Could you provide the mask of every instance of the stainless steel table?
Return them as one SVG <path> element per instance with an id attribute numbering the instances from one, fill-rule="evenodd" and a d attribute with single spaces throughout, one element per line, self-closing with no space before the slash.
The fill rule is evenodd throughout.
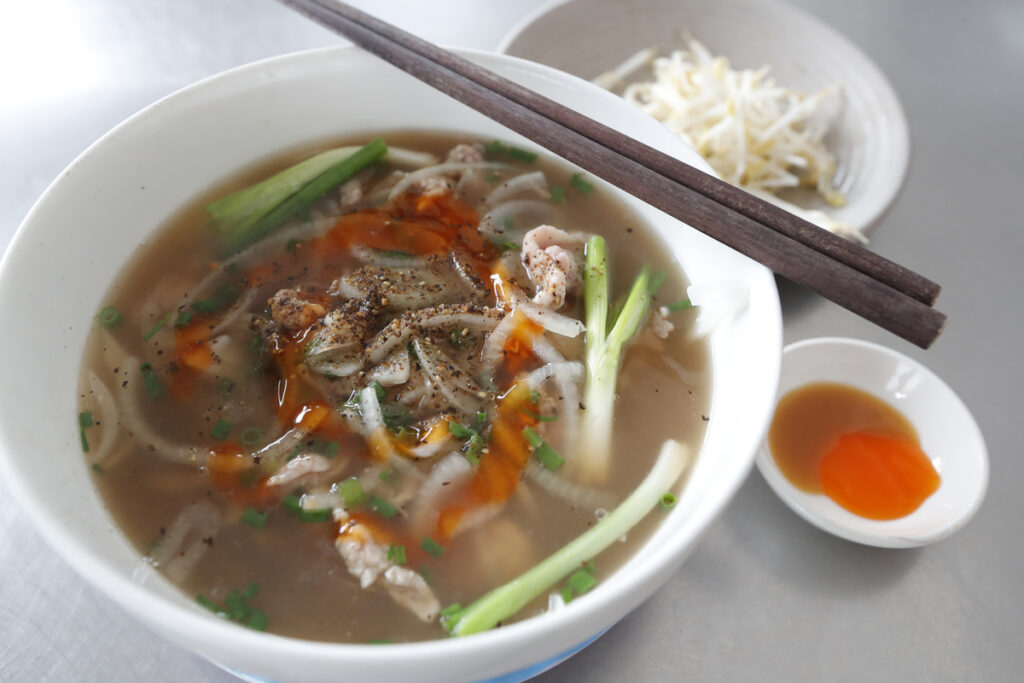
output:
<path id="1" fill-rule="evenodd" d="M 872 248 L 943 283 L 940 308 L 951 316 L 946 331 L 930 352 L 914 349 L 825 301 L 783 285 L 787 342 L 819 335 L 854 336 L 907 351 L 943 376 L 973 410 L 987 439 L 993 472 L 987 501 L 972 523 L 956 535 L 927 549 L 888 551 L 858 546 L 821 533 L 787 510 L 755 471 L 688 562 L 654 598 L 582 653 L 538 681 L 707 680 L 868 681 L 1019 680 L 1024 658 L 1024 546 L 1020 539 L 1024 461 L 1014 436 L 1021 424 L 1024 365 L 1020 359 L 1022 319 L 1020 259 L 1024 246 L 1018 200 L 1024 188 L 1024 4 L 1017 0 L 972 3 L 802 0 L 795 2 L 840 30 L 866 51 L 891 79 L 906 109 L 913 140 L 913 162 L 903 192 L 873 233 Z M 196 79 L 258 58 L 339 42 L 331 35 L 268 0 L 9 0 L 0 7 L 0 242 L 5 248 L 32 202 L 69 161 L 106 130 L 146 104 Z M 231 675 L 153 636 L 87 585 L 44 544 L 31 525 L 31 512 L 17 509 L 0 482 L 0 681 L 232 681 Z M 436 42 L 488 49 L 541 0 L 398 0 L 376 3 L 356 3 Z"/>

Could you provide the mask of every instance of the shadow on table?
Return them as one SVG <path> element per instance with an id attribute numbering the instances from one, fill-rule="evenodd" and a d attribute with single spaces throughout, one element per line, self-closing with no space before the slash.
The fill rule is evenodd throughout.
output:
<path id="1" fill-rule="evenodd" d="M 921 556 L 922 549 L 886 549 L 862 545 L 833 536 L 813 526 L 792 512 L 776 495 L 758 472 L 754 470 L 718 524 L 727 528 L 735 548 L 748 555 L 748 560 L 773 575 L 781 583 L 799 586 L 801 592 L 814 592 L 822 596 L 837 597 L 860 596 L 883 591 L 901 580 Z"/>

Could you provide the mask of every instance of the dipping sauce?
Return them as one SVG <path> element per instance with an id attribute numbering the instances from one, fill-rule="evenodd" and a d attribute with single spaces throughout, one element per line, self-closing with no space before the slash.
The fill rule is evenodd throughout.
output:
<path id="1" fill-rule="evenodd" d="M 911 514 L 938 488 L 941 478 L 921 448 L 916 430 L 903 415 L 883 401 L 868 393 L 843 384 L 821 382 L 809 384 L 789 392 L 779 401 L 769 434 L 770 451 L 779 469 L 794 486 L 807 493 L 823 493 L 854 514 L 876 520 L 894 519 Z"/>

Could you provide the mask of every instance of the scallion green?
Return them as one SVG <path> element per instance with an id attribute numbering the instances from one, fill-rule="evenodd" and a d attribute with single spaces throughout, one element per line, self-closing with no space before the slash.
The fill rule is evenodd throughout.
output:
<path id="1" fill-rule="evenodd" d="M 693 306 L 689 299 L 684 299 L 667 304 L 668 310 L 672 312 L 678 312 L 692 308 Z"/>
<path id="2" fill-rule="evenodd" d="M 146 332 L 143 336 L 144 341 L 149 341 L 159 330 L 165 326 L 173 314 L 173 311 L 167 313 L 158 320 L 155 325 Z"/>
<path id="3" fill-rule="evenodd" d="M 143 385 L 148 395 L 155 400 L 163 397 L 166 393 L 166 388 L 158 376 L 150 363 L 146 362 L 139 366 L 142 375 Z"/>
<path id="4" fill-rule="evenodd" d="M 265 526 L 267 520 L 268 514 L 267 512 L 261 512 L 249 506 L 242 514 L 240 519 L 243 524 L 257 528 L 261 528 Z"/>
<path id="5" fill-rule="evenodd" d="M 556 471 L 564 464 L 564 460 L 547 442 L 542 439 L 536 431 L 529 427 L 525 427 L 522 431 L 523 434 L 533 448 L 533 454 L 536 459 L 549 470 Z"/>
<path id="6" fill-rule="evenodd" d="M 340 492 L 346 509 L 350 509 L 363 503 L 366 498 L 365 492 L 359 480 L 355 478 L 349 478 L 341 482 L 338 486 Z"/>
<path id="7" fill-rule="evenodd" d="M 406 564 L 406 554 L 404 546 L 392 543 L 388 548 L 387 559 L 398 565 Z"/>
<path id="8" fill-rule="evenodd" d="M 123 320 L 123 318 L 119 310 L 113 306 L 107 306 L 101 310 L 97 316 L 98 320 L 103 327 L 110 329 L 117 327 Z"/>
<path id="9" fill-rule="evenodd" d="M 220 418 L 215 424 L 210 434 L 211 438 L 218 441 L 223 441 L 229 436 L 233 428 L 232 422 Z"/>
<path id="10" fill-rule="evenodd" d="M 86 429 L 91 428 L 95 423 L 92 412 L 90 411 L 79 412 L 78 419 L 78 423 L 80 435 L 81 445 L 83 452 L 88 453 L 90 449 L 86 434 Z"/>
<path id="11" fill-rule="evenodd" d="M 432 556 L 436 558 L 440 557 L 444 551 L 444 547 L 430 537 L 428 536 L 421 541 L 420 546 L 422 549 Z"/>
<path id="12" fill-rule="evenodd" d="M 563 187 L 556 185 L 552 185 L 550 191 L 550 200 L 552 203 L 559 204 L 563 202 L 565 198 L 565 190 Z"/>
<path id="13" fill-rule="evenodd" d="M 670 492 L 665 492 L 659 501 L 659 505 L 661 509 L 665 510 L 669 510 L 676 504 L 677 500 L 677 496 Z"/>
<path id="14" fill-rule="evenodd" d="M 369 502 L 370 509 L 386 519 L 393 519 L 397 514 L 397 509 L 394 505 L 378 496 L 375 495 L 370 497 Z"/>
<path id="15" fill-rule="evenodd" d="M 584 174 L 578 172 L 571 175 L 570 185 L 584 194 L 590 194 L 594 189 L 594 185 L 585 179 Z"/>

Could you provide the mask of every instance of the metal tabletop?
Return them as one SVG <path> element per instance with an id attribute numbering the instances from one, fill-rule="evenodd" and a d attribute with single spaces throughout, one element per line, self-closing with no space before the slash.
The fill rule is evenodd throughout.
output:
<path id="1" fill-rule="evenodd" d="M 972 409 L 989 447 L 992 476 L 987 500 L 976 518 L 961 532 L 928 548 L 894 551 L 864 547 L 829 536 L 804 522 L 776 498 L 756 470 L 686 563 L 659 593 L 583 652 L 537 681 L 701 680 L 868 681 L 1015 680 L 1024 662 L 1024 545 L 1019 538 L 1024 460 L 1014 442 L 1021 417 L 1024 364 L 1020 359 L 1023 232 L 1015 202 L 1024 188 L 1024 3 L 1014 0 L 967 3 L 873 0 L 798 0 L 794 2 L 836 28 L 864 50 L 890 78 L 907 112 L 914 158 L 902 193 L 873 233 L 871 248 L 940 282 L 945 287 L 937 306 L 951 317 L 944 333 L 929 352 L 918 350 L 823 300 L 783 284 L 786 342 L 822 335 L 851 336 L 884 344 L 912 355 L 941 375 Z M 5 249 L 21 220 L 48 183 L 83 149 L 115 124 L 156 99 L 207 75 L 257 59 L 340 42 L 332 35 L 269 0 L 11 0 L 0 5 L 0 243 Z M 16 507 L 0 481 L 0 681 L 233 681 L 233 676 L 153 635 L 79 578 L 35 533 L 29 512 Z M 392 0 L 377 2 L 353 3 L 441 44 L 492 49 L 510 28 L 542 0 Z"/>

